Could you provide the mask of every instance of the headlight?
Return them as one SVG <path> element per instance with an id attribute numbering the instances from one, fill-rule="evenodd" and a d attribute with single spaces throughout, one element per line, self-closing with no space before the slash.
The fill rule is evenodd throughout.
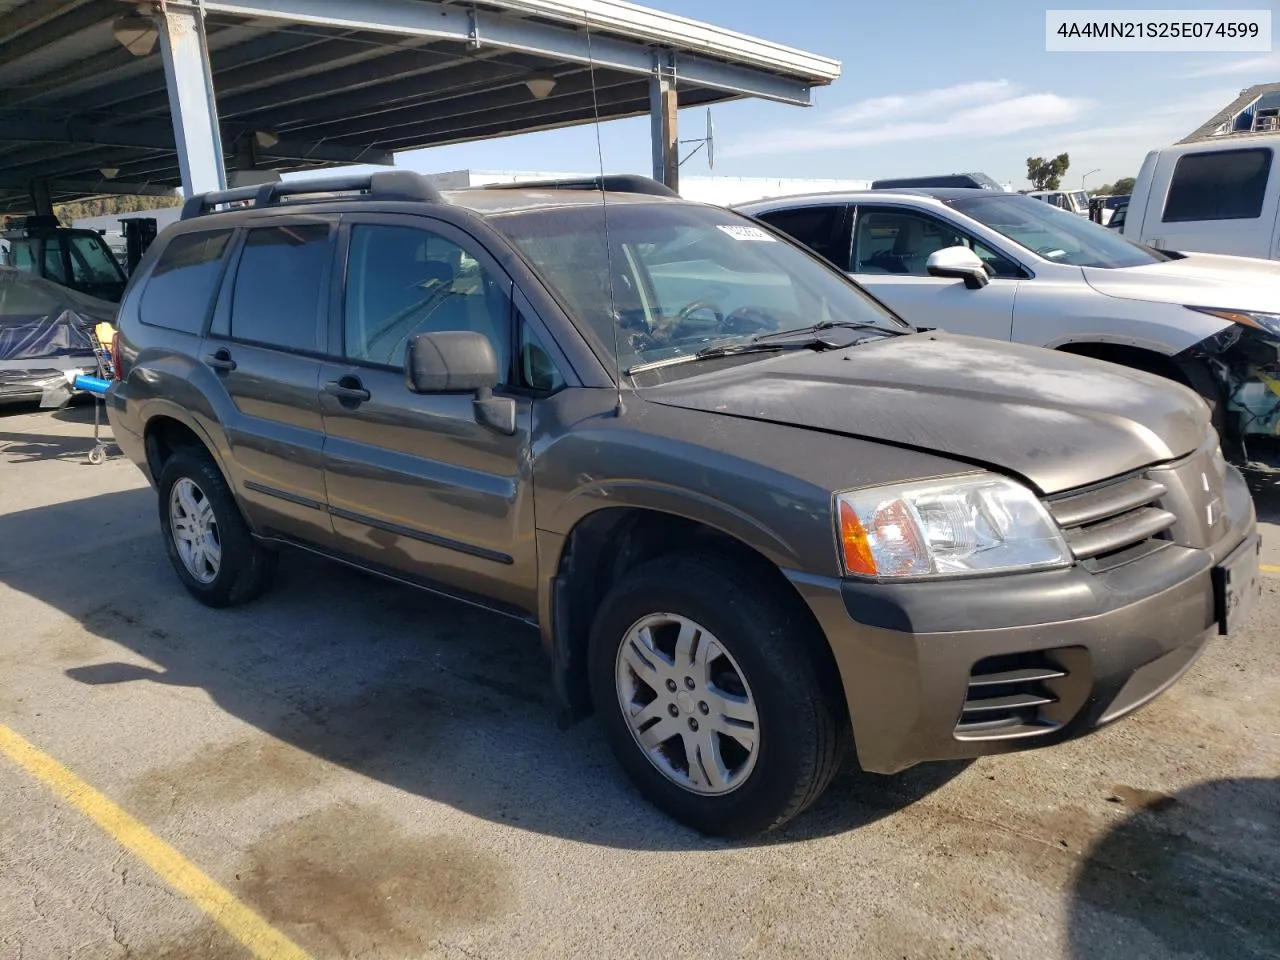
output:
<path id="1" fill-rule="evenodd" d="M 1280 314 L 1268 312 L 1226 310 L 1194 306 L 1188 306 L 1189 309 L 1232 322 L 1264 331 L 1275 337 L 1280 338 Z"/>
<path id="2" fill-rule="evenodd" d="M 1023 485 L 997 475 L 981 475 L 957 480 L 876 487 L 836 495 L 836 505 L 841 557 L 846 574 L 887 578 L 964 575 L 1068 566 L 1072 557 L 1060 530 L 1035 495 Z"/>

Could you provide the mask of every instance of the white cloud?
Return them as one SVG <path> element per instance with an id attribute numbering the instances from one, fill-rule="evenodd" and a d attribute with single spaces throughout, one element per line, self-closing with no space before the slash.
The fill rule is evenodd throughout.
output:
<path id="1" fill-rule="evenodd" d="M 1068 123 L 1080 116 L 1087 102 L 1050 93 L 1020 93 L 1016 86 L 1004 80 L 971 82 L 940 89 L 868 99 L 832 112 L 810 124 L 772 131 L 766 138 L 736 142 L 723 151 L 727 157 L 828 150 L 924 140 L 990 139 L 1037 128 Z"/>
<path id="2" fill-rule="evenodd" d="M 888 120 L 913 107 L 926 103 L 931 110 L 968 103 L 1007 99 L 1013 87 L 1007 80 L 967 82 L 946 88 L 929 90 L 909 95 L 892 95 L 864 100 L 836 111 L 830 117 L 831 123 L 842 124 L 863 123 L 874 120 Z"/>
<path id="3" fill-rule="evenodd" d="M 1268 82 L 1279 78 L 1274 75 L 1280 72 L 1280 51 L 1273 52 L 1238 60 L 1208 64 L 1191 72 L 1190 76 L 1195 77 L 1224 76 L 1252 74 L 1265 74 L 1269 76 L 1259 78 Z"/>
<path id="4" fill-rule="evenodd" d="M 1104 122 L 1020 138 L 1018 144 L 1030 155 L 1054 155 L 1064 151 L 1070 153 L 1072 164 L 1069 180 L 1079 171 L 1101 168 L 1101 173 L 1089 179 L 1095 185 L 1121 177 L 1135 175 L 1147 152 L 1172 143 L 1189 134 L 1234 98 L 1236 94 L 1234 87 L 1208 90 L 1187 98 L 1177 98 L 1165 104 L 1152 106 L 1126 103 L 1112 103 L 1082 119 L 1113 120 L 1109 123 Z"/>

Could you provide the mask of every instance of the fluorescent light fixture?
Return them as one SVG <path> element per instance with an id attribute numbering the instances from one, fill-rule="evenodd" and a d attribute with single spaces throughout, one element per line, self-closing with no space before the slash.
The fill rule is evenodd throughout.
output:
<path id="1" fill-rule="evenodd" d="M 113 23 L 113 33 L 117 41 L 135 56 L 144 57 L 150 54 L 154 49 L 158 40 L 158 27 L 152 19 L 136 11 L 118 16 Z"/>
<path id="2" fill-rule="evenodd" d="M 545 99 L 553 90 L 557 83 L 556 78 L 547 72 L 536 72 L 528 76 L 524 81 L 530 92 L 536 99 Z"/>

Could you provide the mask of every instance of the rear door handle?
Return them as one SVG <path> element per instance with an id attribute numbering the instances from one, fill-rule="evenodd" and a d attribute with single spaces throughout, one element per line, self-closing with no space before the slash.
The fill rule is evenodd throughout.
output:
<path id="1" fill-rule="evenodd" d="M 359 378 L 352 376 L 347 376 L 338 380 L 329 382 L 324 386 L 325 392 L 341 400 L 358 403 L 370 400 L 370 392 L 364 388 Z"/>
<path id="2" fill-rule="evenodd" d="M 228 350 L 224 349 L 220 349 L 213 354 L 209 355 L 204 358 L 206 364 L 214 369 L 222 371 L 234 371 L 237 366 L 236 362 L 232 359 Z"/>

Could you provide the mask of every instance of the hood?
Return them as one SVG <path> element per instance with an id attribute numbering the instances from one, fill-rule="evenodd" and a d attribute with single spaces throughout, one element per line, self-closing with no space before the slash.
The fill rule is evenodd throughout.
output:
<path id="1" fill-rule="evenodd" d="M 1085 279 L 1093 288 L 1104 295 L 1125 299 L 1227 309 L 1272 312 L 1280 311 L 1280 262 L 1233 256 L 1194 253 L 1178 259 L 1142 266 L 1110 269 L 1091 267 L 1082 268 Z"/>
<path id="2" fill-rule="evenodd" d="M 644 398 L 661 404 L 813 429 L 921 449 L 992 467 L 1021 476 L 1047 494 L 1082 486 L 1191 453 L 1210 433 L 1207 409 L 1196 393 L 1166 380 L 1098 361 L 1039 348 L 934 332 L 873 340 L 853 347 L 822 352 L 800 351 L 746 363 L 645 389 Z"/>

